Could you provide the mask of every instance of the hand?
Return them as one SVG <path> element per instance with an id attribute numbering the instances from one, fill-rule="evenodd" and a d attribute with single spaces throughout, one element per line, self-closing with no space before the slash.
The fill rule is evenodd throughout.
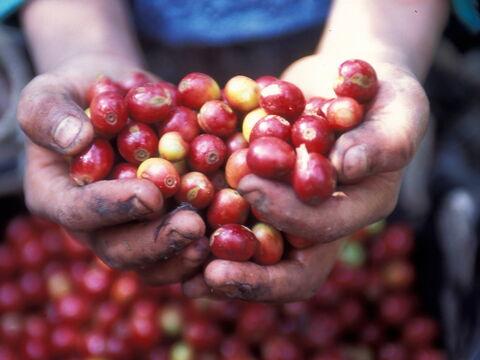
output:
<path id="1" fill-rule="evenodd" d="M 241 180 L 239 190 L 265 220 L 284 232 L 314 240 L 317 244 L 307 249 L 291 251 L 286 260 L 272 266 L 262 266 L 251 263 L 239 263 L 220 260 L 214 260 L 206 267 L 203 278 L 198 276 L 184 285 L 185 292 L 192 297 L 212 295 L 260 301 L 293 301 L 305 299 L 313 295 L 332 267 L 341 243 L 338 239 L 364 226 L 387 216 L 395 207 L 400 186 L 402 170 L 412 158 L 424 134 L 427 125 L 429 110 L 428 101 L 421 86 L 412 74 L 402 68 L 389 64 L 373 63 L 380 80 L 380 89 L 378 95 L 367 111 L 365 121 L 358 127 L 340 136 L 330 154 L 330 159 L 337 170 L 339 181 L 338 191 L 333 196 L 317 206 L 310 206 L 299 201 L 289 186 L 250 175 Z M 285 73 L 283 78 L 298 85 L 308 97 L 314 96 L 333 97 L 332 85 L 335 79 L 339 62 L 328 61 L 319 56 L 311 56 L 295 62 Z"/>
<path id="2" fill-rule="evenodd" d="M 178 282 L 193 274 L 208 254 L 208 243 L 204 237 L 205 225 L 197 214 L 187 209 L 180 209 L 170 214 L 163 214 L 164 201 L 160 192 L 152 182 L 137 179 L 100 181 L 81 187 L 77 186 L 69 176 L 68 164 L 64 157 L 77 154 L 92 141 L 94 133 L 91 123 L 84 113 L 86 89 L 99 74 L 105 74 L 120 82 L 137 69 L 116 59 L 90 57 L 77 59 L 65 64 L 54 72 L 38 76 L 24 89 L 18 107 L 18 118 L 22 128 L 32 141 L 27 143 L 27 160 L 24 186 L 27 205 L 31 211 L 49 218 L 71 231 L 109 265 L 117 269 L 137 270 L 148 283 L 159 284 Z"/>

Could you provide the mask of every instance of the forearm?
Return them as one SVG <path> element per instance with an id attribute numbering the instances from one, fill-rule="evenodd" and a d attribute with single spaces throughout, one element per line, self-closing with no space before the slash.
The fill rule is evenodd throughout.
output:
<path id="1" fill-rule="evenodd" d="M 324 35 L 319 45 L 318 51 L 330 57 L 335 57 L 339 59 L 354 58 L 360 58 L 373 62 L 379 61 L 390 62 L 407 68 L 415 74 L 418 78 L 423 79 L 431 63 L 434 52 L 446 22 L 448 11 L 448 0 L 397 0 L 393 1 L 375 0 L 336 0 L 332 6 L 331 14 L 325 27 Z"/>
<path id="2" fill-rule="evenodd" d="M 95 56 L 109 58 L 113 57 L 133 66 L 140 66 L 142 62 L 138 45 L 131 25 L 126 6 L 124 0 L 32 0 L 25 7 L 21 16 L 24 30 L 35 66 L 40 73 L 54 69 L 67 60 L 83 56 Z"/>

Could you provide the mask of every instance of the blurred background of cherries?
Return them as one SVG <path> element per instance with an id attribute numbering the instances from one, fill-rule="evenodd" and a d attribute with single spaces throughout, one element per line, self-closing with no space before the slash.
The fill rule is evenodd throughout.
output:
<path id="1" fill-rule="evenodd" d="M 350 236 L 330 276 L 310 301 L 276 305 L 235 301 L 189 300 L 183 296 L 179 285 L 151 287 L 142 284 L 134 273 L 113 271 L 58 226 L 44 220 L 27 215 L 19 215 L 8 220 L 3 226 L 0 247 L 0 359 L 170 359 L 177 360 L 200 359 L 264 359 L 268 360 L 295 359 L 325 359 L 438 360 L 446 358 L 441 349 L 441 330 L 439 324 L 426 311 L 416 291 L 416 270 L 412 260 L 415 243 L 413 230 L 409 225 L 398 223 L 387 225 L 383 222 L 376 223 Z"/>

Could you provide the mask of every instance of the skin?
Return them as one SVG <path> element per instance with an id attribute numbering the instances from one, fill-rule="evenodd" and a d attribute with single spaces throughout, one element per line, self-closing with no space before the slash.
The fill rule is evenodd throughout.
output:
<path id="1" fill-rule="evenodd" d="M 23 91 L 18 107 L 18 118 L 22 128 L 28 136 L 26 175 L 24 181 L 26 203 L 31 211 L 49 218 L 63 225 L 113 268 L 136 270 L 146 282 L 157 285 L 181 281 L 195 273 L 208 255 L 208 241 L 204 238 L 205 226 L 201 218 L 193 211 L 182 209 L 170 214 L 164 214 L 162 194 L 150 181 L 136 179 L 101 181 L 78 188 L 68 175 L 68 164 L 63 157 L 77 154 L 91 142 L 94 134 L 92 126 L 83 112 L 87 88 L 100 73 L 120 82 L 142 67 L 142 61 L 125 10 L 117 0 L 96 1 L 92 0 L 80 1 L 39 0 L 30 2 L 24 9 L 22 16 L 25 31 L 39 75 L 31 81 Z M 63 15 L 53 18 L 48 15 L 57 10 Z M 38 26 L 41 22 L 50 26 Z M 82 36 L 77 36 L 80 28 Z"/>
<path id="2" fill-rule="evenodd" d="M 318 96 L 329 98 L 335 96 L 331 86 L 336 78 L 338 65 L 347 58 L 359 58 L 370 62 L 376 70 L 380 81 L 380 92 L 367 110 L 364 124 L 340 136 L 330 154 L 330 159 L 337 170 L 340 186 L 332 198 L 314 207 L 301 203 L 289 187 L 250 175 L 241 180 L 239 190 L 261 214 L 265 221 L 288 233 L 316 240 L 317 245 L 303 250 L 292 251 L 286 260 L 272 266 L 214 260 L 206 266 L 204 273 L 184 284 L 184 291 L 192 297 L 238 298 L 253 301 L 276 302 L 298 301 L 311 297 L 322 283 L 333 265 L 342 243 L 341 238 L 364 226 L 387 216 L 396 206 L 403 170 L 415 154 L 428 125 L 429 105 L 421 83 L 426 74 L 448 12 L 446 1 L 426 0 L 404 0 L 393 3 L 370 0 L 353 1 L 337 0 L 332 9 L 323 38 L 315 54 L 298 60 L 285 71 L 282 78 L 299 86 L 307 97 Z M 410 31 L 405 35 L 405 21 L 409 24 Z"/>
<path id="3" fill-rule="evenodd" d="M 134 180 L 99 182 L 80 188 L 70 181 L 63 156 L 76 154 L 92 140 L 93 130 L 82 112 L 83 98 L 87 85 L 99 74 L 103 73 L 121 81 L 121 76 L 143 66 L 124 7 L 116 0 L 95 1 L 91 0 L 35 0 L 26 5 L 22 18 L 33 57 L 40 75 L 26 87 L 19 105 L 18 118 L 22 127 L 31 140 L 27 147 L 28 158 L 25 185 L 27 203 L 31 211 L 45 215 L 71 229 L 103 259 L 116 268 L 136 269 L 149 283 L 160 284 L 184 280 L 196 273 L 197 275 L 184 283 L 184 292 L 191 297 L 212 296 L 271 302 L 294 301 L 311 297 L 329 273 L 341 245 L 341 237 L 390 213 L 396 204 L 403 169 L 413 157 L 427 126 L 429 109 L 427 99 L 420 83 L 426 74 L 448 13 L 447 0 L 401 0 L 394 2 L 371 0 L 336 0 L 325 28 L 325 33 L 315 54 L 298 60 L 285 71 L 283 78 L 296 84 L 309 96 L 331 97 L 338 64 L 349 58 L 361 58 L 371 63 L 377 71 L 380 82 L 380 92 L 367 110 L 366 120 L 362 125 L 340 137 L 330 155 L 340 180 L 338 191 L 332 198 L 314 207 L 299 202 L 289 187 L 250 175 L 241 180 L 239 190 L 267 221 L 288 233 L 314 239 L 318 244 L 306 249 L 290 251 L 286 260 L 271 266 L 215 260 L 205 265 L 202 272 L 197 272 L 208 254 L 203 223 L 199 216 L 187 209 L 164 215 L 160 192 L 148 181 Z M 47 16 L 53 12 L 63 14 L 54 18 Z M 404 24 L 409 24 L 407 33 Z"/>

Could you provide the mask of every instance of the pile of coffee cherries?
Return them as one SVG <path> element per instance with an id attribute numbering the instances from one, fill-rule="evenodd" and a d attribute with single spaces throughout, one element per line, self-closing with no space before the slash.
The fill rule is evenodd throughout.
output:
<path id="1" fill-rule="evenodd" d="M 360 60 L 349 60 L 340 65 L 338 82 L 333 86 L 338 98 L 328 99 L 316 97 L 306 100 L 301 90 L 293 84 L 270 76 L 263 76 L 255 81 L 245 76 L 235 76 L 227 82 L 223 90 L 206 74 L 192 73 L 185 76 L 177 86 L 163 81 L 152 82 L 142 73 L 135 74 L 127 86 L 123 86 L 106 77 L 99 77 L 88 92 L 89 108 L 85 111 L 90 118 L 97 135 L 93 143 L 81 154 L 71 160 L 71 176 L 80 186 L 104 179 L 120 179 L 137 178 L 150 180 L 159 188 L 165 198 L 174 198 L 173 207 L 186 202 L 204 214 L 211 233 L 211 251 L 219 258 L 235 261 L 245 261 L 252 259 L 259 264 L 268 265 L 279 262 L 284 251 L 284 236 L 295 248 L 311 245 L 311 240 L 283 234 L 257 218 L 253 209 L 250 217 L 250 205 L 236 190 L 242 177 L 252 173 L 265 178 L 290 183 L 299 199 L 308 203 L 317 203 L 331 196 L 336 186 L 335 170 L 327 158 L 338 134 L 356 126 L 362 121 L 365 104 L 373 99 L 378 89 L 376 71 L 367 63 Z"/>
<path id="2" fill-rule="evenodd" d="M 415 269 L 410 259 L 414 244 L 412 229 L 402 223 L 385 226 L 378 223 L 350 237 L 329 277 L 311 300 L 281 305 L 200 299 L 190 300 L 183 297 L 179 285 L 152 287 L 143 285 L 135 273 L 114 271 L 106 266 L 87 249 L 56 225 L 31 216 L 17 216 L 0 233 L 5 234 L 0 242 L 0 360 L 89 359 L 120 360 L 140 359 L 153 360 L 303 360 L 445 360 L 445 355 L 439 348 L 440 329 L 437 322 L 424 313 L 419 299 L 415 293 Z"/>

